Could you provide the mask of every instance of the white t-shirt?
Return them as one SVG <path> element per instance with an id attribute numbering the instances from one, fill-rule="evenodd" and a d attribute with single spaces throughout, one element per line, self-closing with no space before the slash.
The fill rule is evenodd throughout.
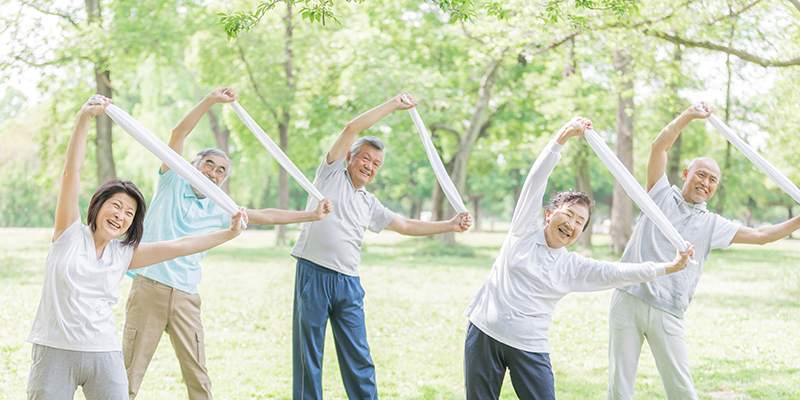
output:
<path id="1" fill-rule="evenodd" d="M 94 241 L 90 228 L 78 219 L 66 229 L 51 246 L 45 265 L 44 281 L 40 302 L 28 339 L 30 343 L 66 350 L 92 352 L 120 351 L 120 346 L 112 308 L 118 301 L 118 287 L 130 264 L 134 249 L 132 245 L 124 245 L 115 238 L 106 245 L 101 259 L 97 260 Z"/>

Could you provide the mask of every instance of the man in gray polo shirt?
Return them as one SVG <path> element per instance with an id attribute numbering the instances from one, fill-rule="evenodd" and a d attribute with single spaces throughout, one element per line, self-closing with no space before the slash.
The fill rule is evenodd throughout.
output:
<path id="1" fill-rule="evenodd" d="M 685 240 L 696 246 L 695 252 L 696 266 L 688 266 L 682 273 L 660 277 L 651 282 L 636 284 L 615 291 L 612 300 L 609 322 L 610 330 L 609 359 L 609 384 L 607 398 L 611 400 L 632 399 L 638 363 L 644 338 L 648 341 L 666 390 L 667 398 L 671 400 L 698 399 L 690 371 L 683 318 L 712 249 L 723 249 L 734 243 L 765 244 L 787 236 L 800 228 L 800 217 L 795 217 L 783 223 L 758 229 L 741 226 L 706 209 L 706 201 L 713 196 L 721 178 L 720 168 L 713 159 L 704 157 L 693 159 L 682 173 L 683 189 L 670 185 L 665 174 L 668 151 L 682 130 L 694 119 L 706 119 L 713 112 L 709 107 L 699 110 L 692 106 L 663 129 L 653 143 L 647 171 L 647 191 Z M 674 258 L 675 248 L 648 217 L 642 214 L 621 259 L 622 262 L 668 261 Z"/>
<path id="2" fill-rule="evenodd" d="M 455 231 L 462 232 L 471 227 L 472 219 L 468 214 L 459 214 L 449 221 L 427 222 L 400 217 L 380 203 L 364 186 L 373 180 L 384 160 L 384 143 L 376 137 L 365 136 L 355 140 L 358 135 L 392 112 L 398 110 L 405 110 L 417 105 L 413 100 L 409 106 L 401 101 L 401 94 L 349 122 L 333 144 L 317 171 L 314 184 L 325 195 L 330 197 L 336 208 L 323 220 L 304 224 L 302 231 L 291 253 L 297 260 L 293 320 L 293 399 L 322 399 L 322 359 L 327 321 L 330 320 L 343 382 L 349 399 L 378 399 L 375 373 L 367 342 L 363 305 L 364 291 L 361 286 L 357 270 L 363 236 L 366 229 L 378 232 L 385 228 L 406 235 L 423 236 Z M 313 202 L 310 197 L 307 207 L 311 207 Z"/>

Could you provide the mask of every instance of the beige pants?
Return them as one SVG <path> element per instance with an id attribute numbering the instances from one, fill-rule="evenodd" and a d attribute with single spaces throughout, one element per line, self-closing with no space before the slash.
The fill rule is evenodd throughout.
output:
<path id="1" fill-rule="evenodd" d="M 633 398 L 636 374 L 643 341 L 647 340 L 663 383 L 668 400 L 698 400 L 690 370 L 689 359 L 683 320 L 650 305 L 629 293 L 619 290 L 614 290 L 609 320 L 610 332 L 609 355 L 609 382 L 607 400 L 629 400 Z"/>
<path id="2" fill-rule="evenodd" d="M 205 365 L 204 334 L 200 314 L 201 301 L 199 295 L 192 295 L 137 274 L 132 285 L 126 308 L 126 317 L 123 335 L 123 356 L 129 384 L 128 392 L 131 400 L 135 398 L 147 368 L 157 347 L 163 332 L 168 333 L 180 365 L 183 378 L 188 390 L 189 400 L 212 399 L 210 379 Z"/>

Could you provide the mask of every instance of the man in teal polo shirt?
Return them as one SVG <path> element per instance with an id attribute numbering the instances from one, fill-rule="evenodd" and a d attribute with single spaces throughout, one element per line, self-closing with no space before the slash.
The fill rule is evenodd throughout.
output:
<path id="1" fill-rule="evenodd" d="M 129 272 L 134 279 L 126 308 L 126 319 L 123 336 L 123 353 L 129 384 L 129 398 L 134 399 L 163 332 L 167 331 L 179 362 L 190 399 L 211 399 L 210 381 L 205 364 L 203 328 L 200 316 L 200 299 L 197 287 L 201 279 L 201 261 L 206 253 L 202 252 Z M 162 163 L 157 187 L 144 222 L 143 242 L 161 241 L 211 232 L 230 226 L 230 215 L 166 166 Z M 214 90 L 189 112 L 173 130 L 169 145 L 177 154 L 182 154 L 185 139 L 201 118 L 215 103 L 232 103 L 237 97 L 231 88 L 220 88 Z M 263 225 L 286 224 L 322 220 L 331 210 L 330 199 L 324 199 L 312 210 L 303 212 L 268 209 L 247 211 L 249 223 Z M 205 177 L 220 186 L 230 174 L 231 161 L 223 151 L 216 149 L 202 149 L 191 162 Z"/>

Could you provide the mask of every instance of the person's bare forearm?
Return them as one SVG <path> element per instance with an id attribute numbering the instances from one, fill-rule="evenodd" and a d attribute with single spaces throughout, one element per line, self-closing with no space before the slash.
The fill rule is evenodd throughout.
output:
<path id="1" fill-rule="evenodd" d="M 175 128 L 173 128 L 171 141 L 177 139 L 184 140 L 196 126 L 202 117 L 216 102 L 208 96 L 206 96 L 184 116 Z"/>
<path id="2" fill-rule="evenodd" d="M 454 231 L 452 223 L 449 221 L 430 222 L 417 220 L 406 219 L 402 230 L 398 230 L 398 233 L 408 236 L 426 236 L 440 234 Z"/>
<path id="3" fill-rule="evenodd" d="M 374 125 L 383 118 L 387 116 L 397 108 L 393 99 L 392 99 L 358 116 L 347 124 L 331 147 L 329 151 L 326 159 L 329 164 L 338 159 L 345 156 L 350 149 L 358 135 Z"/>
<path id="4" fill-rule="evenodd" d="M 756 229 L 743 226 L 739 228 L 731 243 L 755 244 L 760 245 L 773 242 L 788 236 L 792 233 L 800 229 L 800 215 L 793 218 L 782 223 Z"/>
<path id="5" fill-rule="evenodd" d="M 230 229 L 225 229 L 213 233 L 191 236 L 187 236 L 172 240 L 153 243 L 140 243 L 138 247 L 135 251 L 129 269 L 136 269 L 141 268 L 176 258 L 205 251 L 224 243 L 238 236 L 238 233 Z"/>
<path id="6" fill-rule="evenodd" d="M 668 152 L 671 147 L 674 143 L 678 136 L 694 118 L 689 113 L 685 112 L 678 116 L 666 126 L 662 130 L 653 142 L 651 146 L 651 151 L 655 151 Z"/>
<path id="7" fill-rule="evenodd" d="M 357 135 L 373 126 L 382 119 L 397 109 L 393 101 L 394 100 L 388 100 L 382 104 L 360 115 L 348 123 L 344 130 L 354 136 Z"/>
<path id="8" fill-rule="evenodd" d="M 247 212 L 250 224 L 265 225 L 281 225 L 314 221 L 320 220 L 316 212 L 310 211 L 293 211 L 277 209 L 263 209 L 259 210 L 248 210 Z"/>

